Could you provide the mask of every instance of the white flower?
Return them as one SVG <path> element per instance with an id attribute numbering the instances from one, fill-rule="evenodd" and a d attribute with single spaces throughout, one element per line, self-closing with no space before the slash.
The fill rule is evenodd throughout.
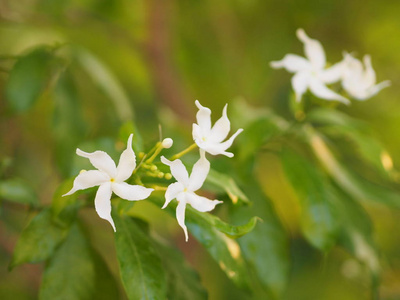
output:
<path id="1" fill-rule="evenodd" d="M 350 103 L 349 100 L 329 89 L 325 84 L 330 84 L 340 80 L 342 72 L 342 62 L 338 63 L 327 69 L 325 69 L 326 63 L 325 51 L 319 41 L 309 38 L 303 29 L 298 29 L 296 33 L 299 40 L 304 43 L 304 51 L 307 58 L 302 57 L 294 54 L 287 54 L 281 61 L 273 61 L 269 64 L 274 68 L 284 68 L 288 71 L 295 74 L 292 78 L 292 85 L 296 95 L 296 101 L 300 101 L 303 94 L 309 89 L 317 97 L 328 100 L 336 100 L 346 104 Z"/>
<path id="2" fill-rule="evenodd" d="M 198 124 L 194 123 L 192 132 L 193 138 L 198 147 L 213 155 L 223 154 L 229 157 L 235 156 L 231 152 L 226 152 L 226 149 L 230 147 L 237 135 L 239 135 L 244 129 L 240 129 L 227 140 L 224 142 L 222 142 L 227 136 L 230 130 L 230 122 L 227 116 L 227 103 L 223 110 L 222 117 L 211 128 L 211 110 L 208 108 L 201 105 L 197 99 L 195 103 L 199 110 L 196 116 Z"/>
<path id="3" fill-rule="evenodd" d="M 365 100 L 375 95 L 382 89 L 391 85 L 389 79 L 376 85 L 376 75 L 371 63 L 371 59 L 369 55 L 365 55 L 363 60 L 364 66 L 361 61 L 357 59 L 350 54 L 345 52 L 344 57 L 344 66 L 342 78 L 342 86 L 350 96 L 358 100 Z"/>
<path id="4" fill-rule="evenodd" d="M 161 161 L 170 167 L 172 175 L 178 181 L 169 185 L 165 194 L 166 202 L 162 208 L 165 208 L 172 200 L 176 198 L 178 202 L 176 213 L 178 223 L 184 230 L 186 242 L 188 239 L 188 235 L 185 223 L 185 212 L 186 204 L 188 203 L 195 209 L 201 212 L 211 211 L 217 204 L 222 203 L 222 201 L 214 200 L 210 200 L 204 197 L 196 195 L 194 192 L 201 188 L 210 170 L 210 164 L 206 158 L 204 151 L 200 151 L 200 158 L 193 167 L 190 178 L 186 169 L 181 160 L 170 161 L 163 156 L 161 157 Z"/>
<path id="5" fill-rule="evenodd" d="M 76 151 L 77 155 L 88 158 L 93 166 L 99 170 L 93 170 L 81 172 L 75 179 L 71 190 L 63 196 L 67 196 L 79 190 L 85 189 L 96 186 L 99 186 L 95 199 L 95 209 L 100 217 L 110 222 L 114 230 L 116 230 L 111 214 L 111 196 L 113 192 L 121 198 L 132 201 L 145 199 L 150 195 L 153 189 L 137 185 L 131 185 L 124 182 L 131 176 L 136 166 L 136 159 L 135 154 L 132 149 L 132 141 L 133 133 L 129 137 L 126 150 L 121 154 L 118 166 L 116 166 L 114 162 L 108 154 L 102 151 L 96 151 L 92 153 L 88 153 L 78 149 Z"/>

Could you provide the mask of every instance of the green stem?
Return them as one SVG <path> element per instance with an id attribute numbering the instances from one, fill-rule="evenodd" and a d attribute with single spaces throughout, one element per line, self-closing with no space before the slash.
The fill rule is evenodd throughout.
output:
<path id="1" fill-rule="evenodd" d="M 197 144 L 195 143 L 193 143 L 193 144 L 189 146 L 189 147 L 182 151 L 176 154 L 171 157 L 171 160 L 173 160 L 177 159 L 181 157 L 192 150 L 196 148 L 197 148 Z"/>
<path id="2" fill-rule="evenodd" d="M 161 151 L 163 148 L 162 144 L 161 142 L 157 142 L 155 151 L 152 156 L 148 159 L 147 158 L 146 163 L 150 164 L 150 163 L 154 162 L 153 161 Z"/>

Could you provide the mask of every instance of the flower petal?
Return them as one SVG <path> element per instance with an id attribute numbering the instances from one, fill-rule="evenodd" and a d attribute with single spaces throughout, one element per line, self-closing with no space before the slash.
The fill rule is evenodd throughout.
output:
<path id="1" fill-rule="evenodd" d="M 216 200 L 209 200 L 209 199 L 205 197 L 199 196 L 193 193 L 186 193 L 185 196 L 187 201 L 192 207 L 201 212 L 207 212 L 213 210 L 217 204 L 223 203 L 222 201 Z"/>
<path id="2" fill-rule="evenodd" d="M 198 141 L 202 141 L 203 135 L 203 134 L 199 125 L 195 123 L 193 125 L 192 132 L 193 140 L 197 142 Z"/>
<path id="3" fill-rule="evenodd" d="M 111 183 L 108 182 L 106 183 L 101 184 L 96 194 L 95 201 L 95 208 L 100 218 L 107 220 L 112 226 L 115 232 L 116 230 L 113 220 L 111 216 L 111 196 L 112 192 L 111 187 Z"/>
<path id="4" fill-rule="evenodd" d="M 341 61 L 333 65 L 327 69 L 322 71 L 318 77 L 323 83 L 327 84 L 331 84 L 340 80 L 342 77 L 345 70 L 346 64 L 344 60 Z"/>
<path id="5" fill-rule="evenodd" d="M 211 111 L 209 108 L 202 106 L 198 100 L 196 100 L 195 103 L 199 110 L 196 115 L 197 123 L 200 127 L 203 133 L 206 132 L 208 132 L 211 128 Z"/>
<path id="6" fill-rule="evenodd" d="M 306 91 L 308 87 L 310 79 L 310 75 L 309 72 L 298 72 L 293 76 L 291 80 L 292 86 L 295 92 L 296 98 L 297 103 L 301 100 L 302 96 Z"/>
<path id="7" fill-rule="evenodd" d="M 208 139 L 214 142 L 222 142 L 227 136 L 230 130 L 230 122 L 227 116 L 227 104 L 226 104 L 223 110 L 222 116 L 221 117 L 214 125 L 211 130 L 210 135 Z"/>
<path id="8" fill-rule="evenodd" d="M 226 149 L 230 147 L 232 144 L 237 135 L 238 135 L 244 130 L 242 129 L 238 129 L 236 133 L 231 136 L 228 140 L 222 143 L 215 143 L 209 142 L 198 144 L 199 148 L 202 149 L 208 153 L 212 155 L 217 155 L 221 154 L 231 158 L 234 156 L 232 152 L 227 152 Z"/>
<path id="9" fill-rule="evenodd" d="M 176 216 L 178 223 L 182 228 L 184 230 L 185 236 L 185 240 L 187 243 L 188 239 L 188 235 L 187 228 L 185 224 L 185 216 L 186 202 L 184 198 L 185 197 L 179 197 L 181 198 L 177 206 L 176 212 Z"/>
<path id="10" fill-rule="evenodd" d="M 135 154 L 132 148 L 132 142 L 133 134 L 131 134 L 128 139 L 127 146 L 127 147 L 123 152 L 120 157 L 120 158 L 117 169 L 117 173 L 115 179 L 117 182 L 121 182 L 127 180 L 132 174 L 132 173 L 136 166 L 136 159 Z"/>
<path id="11" fill-rule="evenodd" d="M 162 208 L 163 209 L 174 199 L 179 195 L 179 193 L 183 192 L 184 188 L 184 187 L 180 182 L 177 182 L 170 184 L 167 189 L 165 195 L 166 200 Z"/>
<path id="12" fill-rule="evenodd" d="M 307 35 L 303 29 L 298 29 L 296 33 L 298 38 L 304 43 L 304 51 L 306 55 L 306 56 L 313 66 L 314 68 L 318 69 L 322 69 L 325 67 L 326 61 L 325 53 L 323 48 L 320 42 L 307 36 Z"/>
<path id="13" fill-rule="evenodd" d="M 125 182 L 121 182 L 121 183 L 114 182 L 112 185 L 112 189 L 115 194 L 121 198 L 124 199 L 132 201 L 142 200 L 148 198 L 151 193 L 154 189 L 151 188 L 147 188 L 139 185 L 131 185 Z"/>
<path id="14" fill-rule="evenodd" d="M 311 65 L 309 61 L 303 57 L 293 54 L 286 54 L 283 59 L 279 61 L 271 61 L 270 64 L 271 67 L 276 69 L 280 68 L 284 68 L 288 71 L 292 73 L 295 73 L 301 71 L 306 70 L 311 68 Z"/>
<path id="15" fill-rule="evenodd" d="M 111 158 L 106 152 L 102 151 L 96 151 L 92 153 L 88 153 L 83 151 L 79 149 L 76 150 L 77 155 L 81 156 L 82 157 L 88 158 L 93 166 L 99 170 L 108 174 L 111 178 L 115 178 L 116 174 L 116 167 L 114 162 Z"/>
<path id="16" fill-rule="evenodd" d="M 345 104 L 350 104 L 350 101 L 346 98 L 334 92 L 328 88 L 320 81 L 314 78 L 313 77 L 310 81 L 310 85 L 309 87 L 312 93 L 316 96 L 323 99 L 328 100 L 336 100 L 341 102 Z"/>
<path id="17" fill-rule="evenodd" d="M 86 171 L 82 172 L 75 178 L 72 189 L 67 193 L 62 196 L 65 196 L 70 195 L 79 190 L 86 189 L 92 187 L 97 186 L 105 182 L 110 180 L 110 178 L 106 173 L 96 170 L 88 170 L 90 171 Z"/>
<path id="18" fill-rule="evenodd" d="M 161 156 L 161 162 L 169 166 L 170 166 L 171 173 L 177 181 L 181 183 L 185 186 L 187 186 L 189 180 L 188 173 L 185 167 L 180 159 L 177 159 L 173 161 L 170 161 L 163 156 Z"/>
<path id="19" fill-rule="evenodd" d="M 376 81 L 376 75 L 374 70 L 372 66 L 371 58 L 369 55 L 365 55 L 363 59 L 365 67 L 365 71 L 363 80 L 365 84 L 365 85 L 371 87 L 375 85 Z"/>
<path id="20" fill-rule="evenodd" d="M 210 164 L 208 160 L 206 159 L 204 150 L 200 150 L 200 158 L 195 164 L 192 169 L 192 171 L 189 179 L 189 183 L 187 188 L 189 191 L 193 191 L 193 192 L 201 188 L 209 172 L 210 168 Z"/>

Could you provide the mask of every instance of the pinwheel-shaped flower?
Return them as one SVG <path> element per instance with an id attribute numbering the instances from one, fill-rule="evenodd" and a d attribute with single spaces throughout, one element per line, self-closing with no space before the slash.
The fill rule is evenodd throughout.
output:
<path id="1" fill-rule="evenodd" d="M 280 61 L 271 61 L 271 67 L 276 68 L 284 68 L 288 71 L 295 74 L 292 78 L 292 85 L 296 95 L 296 100 L 300 101 L 303 94 L 309 89 L 317 97 L 328 100 L 336 100 L 348 104 L 349 100 L 329 89 L 325 84 L 330 84 L 340 80 L 342 73 L 342 62 L 338 63 L 327 69 L 325 69 L 326 63 L 325 51 L 319 41 L 309 38 L 303 29 L 298 29 L 296 33 L 299 40 L 304 43 L 304 51 L 307 58 L 302 57 L 294 54 L 288 54 Z"/>
<path id="2" fill-rule="evenodd" d="M 113 192 L 121 198 L 132 201 L 145 199 L 150 195 L 153 189 L 137 185 L 131 185 L 124 182 L 131 176 L 136 166 L 136 159 L 134 151 L 132 149 L 132 139 L 133 135 L 131 134 L 128 140 L 126 150 L 121 154 L 118 166 L 116 166 L 114 162 L 108 154 L 102 151 L 96 151 L 92 153 L 88 153 L 78 149 L 76 151 L 77 155 L 88 158 L 93 166 L 98 169 L 81 172 L 75 179 L 71 190 L 63 196 L 67 196 L 79 190 L 85 189 L 96 186 L 99 186 L 95 199 L 95 209 L 100 217 L 110 222 L 114 230 L 116 230 L 111 214 L 111 196 Z"/>
<path id="3" fill-rule="evenodd" d="M 201 188 L 210 170 L 210 164 L 206 158 L 204 151 L 200 151 L 201 156 L 200 158 L 193 167 L 191 175 L 189 176 L 187 171 L 181 160 L 170 161 L 163 156 L 161 157 L 161 161 L 170 167 L 172 175 L 178 181 L 169 185 L 165 194 L 166 202 L 162 208 L 165 208 L 172 200 L 176 198 L 178 202 L 178 205 L 176 211 L 176 215 L 178 223 L 183 229 L 185 234 L 185 240 L 188 241 L 188 235 L 185 223 L 185 211 L 187 203 L 188 203 L 195 209 L 201 212 L 205 212 L 213 210 L 216 205 L 223 202 L 216 200 L 210 200 L 204 197 L 195 194 L 195 191 Z"/>
<path id="4" fill-rule="evenodd" d="M 233 153 L 227 152 L 226 151 L 232 144 L 237 135 L 239 135 L 244 129 L 238 129 L 229 139 L 224 142 L 223 141 L 227 136 L 230 130 L 230 122 L 227 116 L 227 103 L 223 110 L 222 117 L 211 128 L 211 110 L 208 108 L 201 105 L 197 99 L 195 103 L 199 110 L 196 116 L 198 124 L 194 123 L 192 132 L 193 138 L 198 147 L 213 155 L 223 154 L 229 157 L 234 157 Z"/>
<path id="5" fill-rule="evenodd" d="M 361 61 L 357 59 L 350 54 L 345 52 L 344 57 L 344 65 L 342 79 L 342 86 L 350 96 L 358 100 L 365 100 L 375 95 L 382 89 L 391 85 L 389 79 L 376 85 L 376 75 L 374 70 L 372 66 L 371 59 L 369 55 L 365 55 L 363 59 L 364 67 Z"/>

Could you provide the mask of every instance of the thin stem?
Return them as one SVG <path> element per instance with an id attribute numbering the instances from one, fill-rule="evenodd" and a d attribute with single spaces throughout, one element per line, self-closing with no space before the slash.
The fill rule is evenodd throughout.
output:
<path id="1" fill-rule="evenodd" d="M 193 144 L 189 146 L 189 147 L 182 151 L 176 154 L 171 157 L 171 160 L 173 160 L 177 159 L 181 157 L 192 150 L 196 148 L 197 148 L 197 144 L 195 143 L 193 143 Z"/>
<path id="2" fill-rule="evenodd" d="M 155 151 L 152 156 L 148 159 L 147 158 L 146 163 L 150 164 L 150 163 L 154 162 L 153 161 L 161 151 L 163 148 L 162 144 L 161 142 L 157 142 Z"/>

